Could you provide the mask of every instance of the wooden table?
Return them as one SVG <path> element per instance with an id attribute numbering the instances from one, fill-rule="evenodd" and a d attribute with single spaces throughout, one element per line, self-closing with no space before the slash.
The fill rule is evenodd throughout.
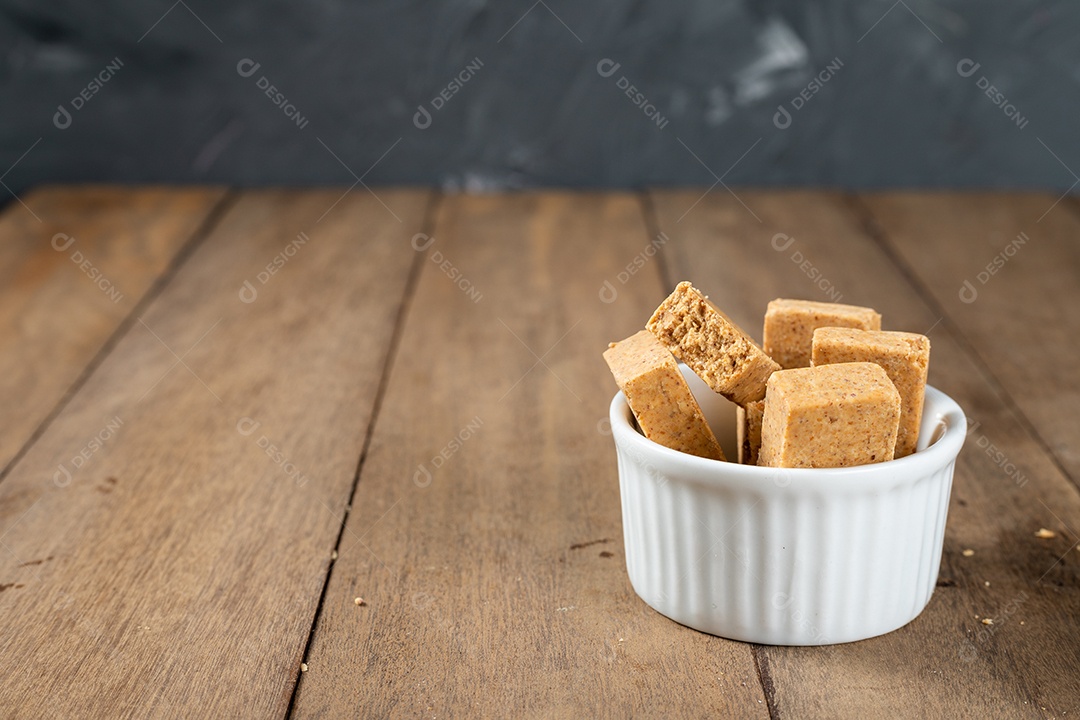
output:
<path id="1" fill-rule="evenodd" d="M 0 715 L 7 717 L 520 717 L 1070 717 L 1080 713 L 1080 373 L 1080 205 L 1051 195 L 776 192 L 531 193 L 500 196 L 445 196 L 423 190 L 260 190 L 45 187 L 9 204 L 0 219 L 0 389 L 0 650 Z M 614 450 L 603 421 L 614 386 L 600 355 L 607 342 L 635 332 L 675 281 L 692 278 L 741 324 L 757 332 L 767 300 L 784 296 L 872 305 L 890 328 L 929 333 L 933 344 L 930 381 L 962 403 L 974 427 L 958 462 L 938 587 L 926 611 L 907 627 L 875 640 L 821 648 L 760 647 L 703 635 L 665 619 L 636 598 L 625 573 Z"/>

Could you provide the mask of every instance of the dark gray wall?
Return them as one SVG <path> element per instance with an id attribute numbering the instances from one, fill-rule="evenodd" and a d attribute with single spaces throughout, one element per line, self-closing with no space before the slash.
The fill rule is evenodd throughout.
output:
<path id="1" fill-rule="evenodd" d="M 345 3 L 331 0 L 248 2 L 181 0 L 78 2 L 0 0 L 2 71 L 0 173 L 12 191 L 45 181 L 159 181 L 283 184 L 421 183 L 484 189 L 545 185 L 621 186 L 728 183 L 746 185 L 1072 187 L 1080 164 L 1074 128 L 1080 109 L 1080 4 L 1063 0 L 932 2 L 922 0 L 726 2 L 722 0 L 610 0 L 604 3 L 540 0 Z M 275 84 L 304 120 L 300 128 L 258 86 Z M 440 110 L 431 111 L 432 98 L 462 72 L 471 76 Z M 77 110 L 74 98 L 111 65 L 118 70 Z M 619 87 L 632 82 L 662 118 L 650 118 Z M 817 75 L 828 80 L 797 109 L 798 95 Z M 420 104 L 433 116 L 425 130 L 413 123 Z M 979 87 L 991 84 L 1008 100 L 1002 108 Z M 247 78 L 236 68 L 247 57 L 261 66 Z M 780 105 L 792 116 L 785 130 L 776 121 Z"/>

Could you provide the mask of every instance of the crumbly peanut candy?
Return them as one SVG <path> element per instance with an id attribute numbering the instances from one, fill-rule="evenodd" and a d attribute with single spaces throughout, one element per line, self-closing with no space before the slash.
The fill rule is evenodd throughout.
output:
<path id="1" fill-rule="evenodd" d="M 683 361 L 716 392 L 741 405 L 762 399 L 765 394 L 765 384 L 769 376 L 780 367 L 759 348 L 756 343 L 700 292 L 688 282 L 681 282 L 674 291 L 657 309 L 646 326 L 678 359 Z"/>
<path id="2" fill-rule="evenodd" d="M 744 406 L 737 406 L 737 433 L 739 448 L 738 463 L 753 465 L 758 464 L 758 460 L 761 442 L 761 428 L 764 409 L 764 401 L 754 401 Z"/>
<path id="3" fill-rule="evenodd" d="M 764 322 L 763 337 L 763 350 L 784 369 L 811 366 L 813 332 L 819 327 L 844 327 L 868 330 L 881 330 L 881 315 L 871 308 L 833 303 L 786 299 L 775 299 L 768 304 Z"/>
<path id="4" fill-rule="evenodd" d="M 900 414 L 900 395 L 882 368 L 875 363 L 857 362 L 778 371 L 769 378 L 762 427 L 762 439 L 758 465 L 773 467 L 810 468 L 846 467 L 880 462 L 893 459 Z"/>
<path id="5" fill-rule="evenodd" d="M 812 365 L 852 362 L 874 362 L 882 367 L 899 392 L 902 402 L 899 431 L 894 456 L 900 458 L 915 452 L 921 421 L 930 350 L 930 342 L 926 336 L 913 333 L 886 331 L 869 331 L 840 328 L 820 328 L 814 332 Z"/>
<path id="6" fill-rule="evenodd" d="M 642 431 L 646 437 L 669 448 L 711 459 L 726 460 L 723 452 L 670 352 L 646 329 L 626 339 L 610 345 L 603 355 L 619 387 L 624 393 Z"/>

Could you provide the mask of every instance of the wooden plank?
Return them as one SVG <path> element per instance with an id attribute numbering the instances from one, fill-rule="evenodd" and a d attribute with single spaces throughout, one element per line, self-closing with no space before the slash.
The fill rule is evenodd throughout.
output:
<path id="1" fill-rule="evenodd" d="M 656 262 L 648 260 L 622 284 L 617 275 L 651 244 L 634 196 L 542 193 L 499 197 L 451 197 L 444 202 L 411 307 L 358 490 L 307 659 L 310 670 L 300 682 L 295 708 L 297 717 L 558 716 L 765 717 L 765 706 L 749 647 L 697 633 L 651 612 L 634 594 L 625 571 L 614 448 L 603 423 L 615 388 L 600 354 L 607 344 L 641 328 L 663 295 Z M 619 293 L 613 303 L 600 301 L 605 280 Z"/>
<path id="2" fill-rule="evenodd" d="M 0 679 L 0 705 L 5 716 L 155 717 L 191 714 L 217 718 L 285 714 L 350 492 L 400 303 L 415 256 L 408 241 L 420 228 L 427 192 L 381 192 L 403 225 L 367 193 L 258 191 L 243 195 L 0 486 L 0 582 L 0 652 L 14 661 Z M 58 462 L 73 474 L 69 481 L 54 482 Z M 85 448 L 90 456 L 79 468 L 73 460 Z M 240 292 L 247 280 L 258 294 Z"/>
<path id="3" fill-rule="evenodd" d="M 1080 401 L 1080 373 L 1076 372 L 1072 359 L 1080 355 L 1080 314 L 1072 311 L 1080 301 L 1080 223 L 1070 201 L 1054 205 L 1056 197 L 1048 194 L 955 193 L 928 195 L 890 193 L 866 196 L 865 203 L 884 241 L 917 278 L 923 289 L 972 346 L 1068 472 L 1074 482 L 1080 484 L 1080 427 L 1074 418 Z"/>
<path id="4" fill-rule="evenodd" d="M 163 273 L 225 194 L 221 189 L 190 189 L 90 187 L 77 188 L 54 186 L 33 190 L 24 199 L 38 219 L 18 203 L 11 203 L 0 218 L 0 405 L 11 410 L 0 415 L 0 473 L 26 444 L 148 290 Z"/>
<path id="5" fill-rule="evenodd" d="M 930 382 L 950 394 L 978 424 L 957 463 L 939 585 L 926 611 L 909 626 L 888 635 L 863 642 L 820 648 L 762 647 L 758 651 L 774 717 L 876 717 L 900 713 L 929 717 L 1026 717 L 1073 712 L 1080 700 L 1076 669 L 1080 663 L 1080 553 L 1073 550 L 1077 537 L 1067 533 L 1047 541 L 1033 536 L 1039 527 L 1059 527 L 1057 516 L 1080 528 L 1080 497 L 1007 407 L 964 347 L 919 296 L 878 245 L 864 236 L 861 224 L 841 197 L 824 193 L 740 193 L 741 200 L 760 218 L 760 223 L 739 201 L 724 193 L 712 193 L 686 214 L 701 193 L 666 192 L 655 194 L 660 228 L 672 238 L 665 248 L 674 279 L 690 278 L 758 337 L 767 301 L 779 296 L 872 305 L 883 313 L 885 328 L 931 333 Z M 991 442 L 1028 480 L 1020 482 L 979 445 Z M 994 626 L 983 626 L 976 616 L 994 618 Z M 976 551 L 970 558 L 961 554 L 966 547 Z"/>

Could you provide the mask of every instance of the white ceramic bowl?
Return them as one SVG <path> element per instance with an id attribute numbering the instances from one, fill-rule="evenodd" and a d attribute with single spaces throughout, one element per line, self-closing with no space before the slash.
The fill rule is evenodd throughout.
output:
<path id="1" fill-rule="evenodd" d="M 618 458 L 627 571 L 635 591 L 648 605 L 677 622 L 708 633 L 742 641 L 779 645 L 825 645 L 869 638 L 898 629 L 916 617 L 928 603 L 936 584 L 955 460 L 966 436 L 966 416 L 951 398 L 928 386 L 917 452 L 897 460 L 865 466 L 831 469 L 774 469 L 706 459 L 675 451 L 648 440 L 636 428 L 623 393 L 616 394 L 610 406 L 610 420 Z M 688 367 L 680 367 L 729 458 L 735 455 L 735 406 L 710 390 Z"/>

